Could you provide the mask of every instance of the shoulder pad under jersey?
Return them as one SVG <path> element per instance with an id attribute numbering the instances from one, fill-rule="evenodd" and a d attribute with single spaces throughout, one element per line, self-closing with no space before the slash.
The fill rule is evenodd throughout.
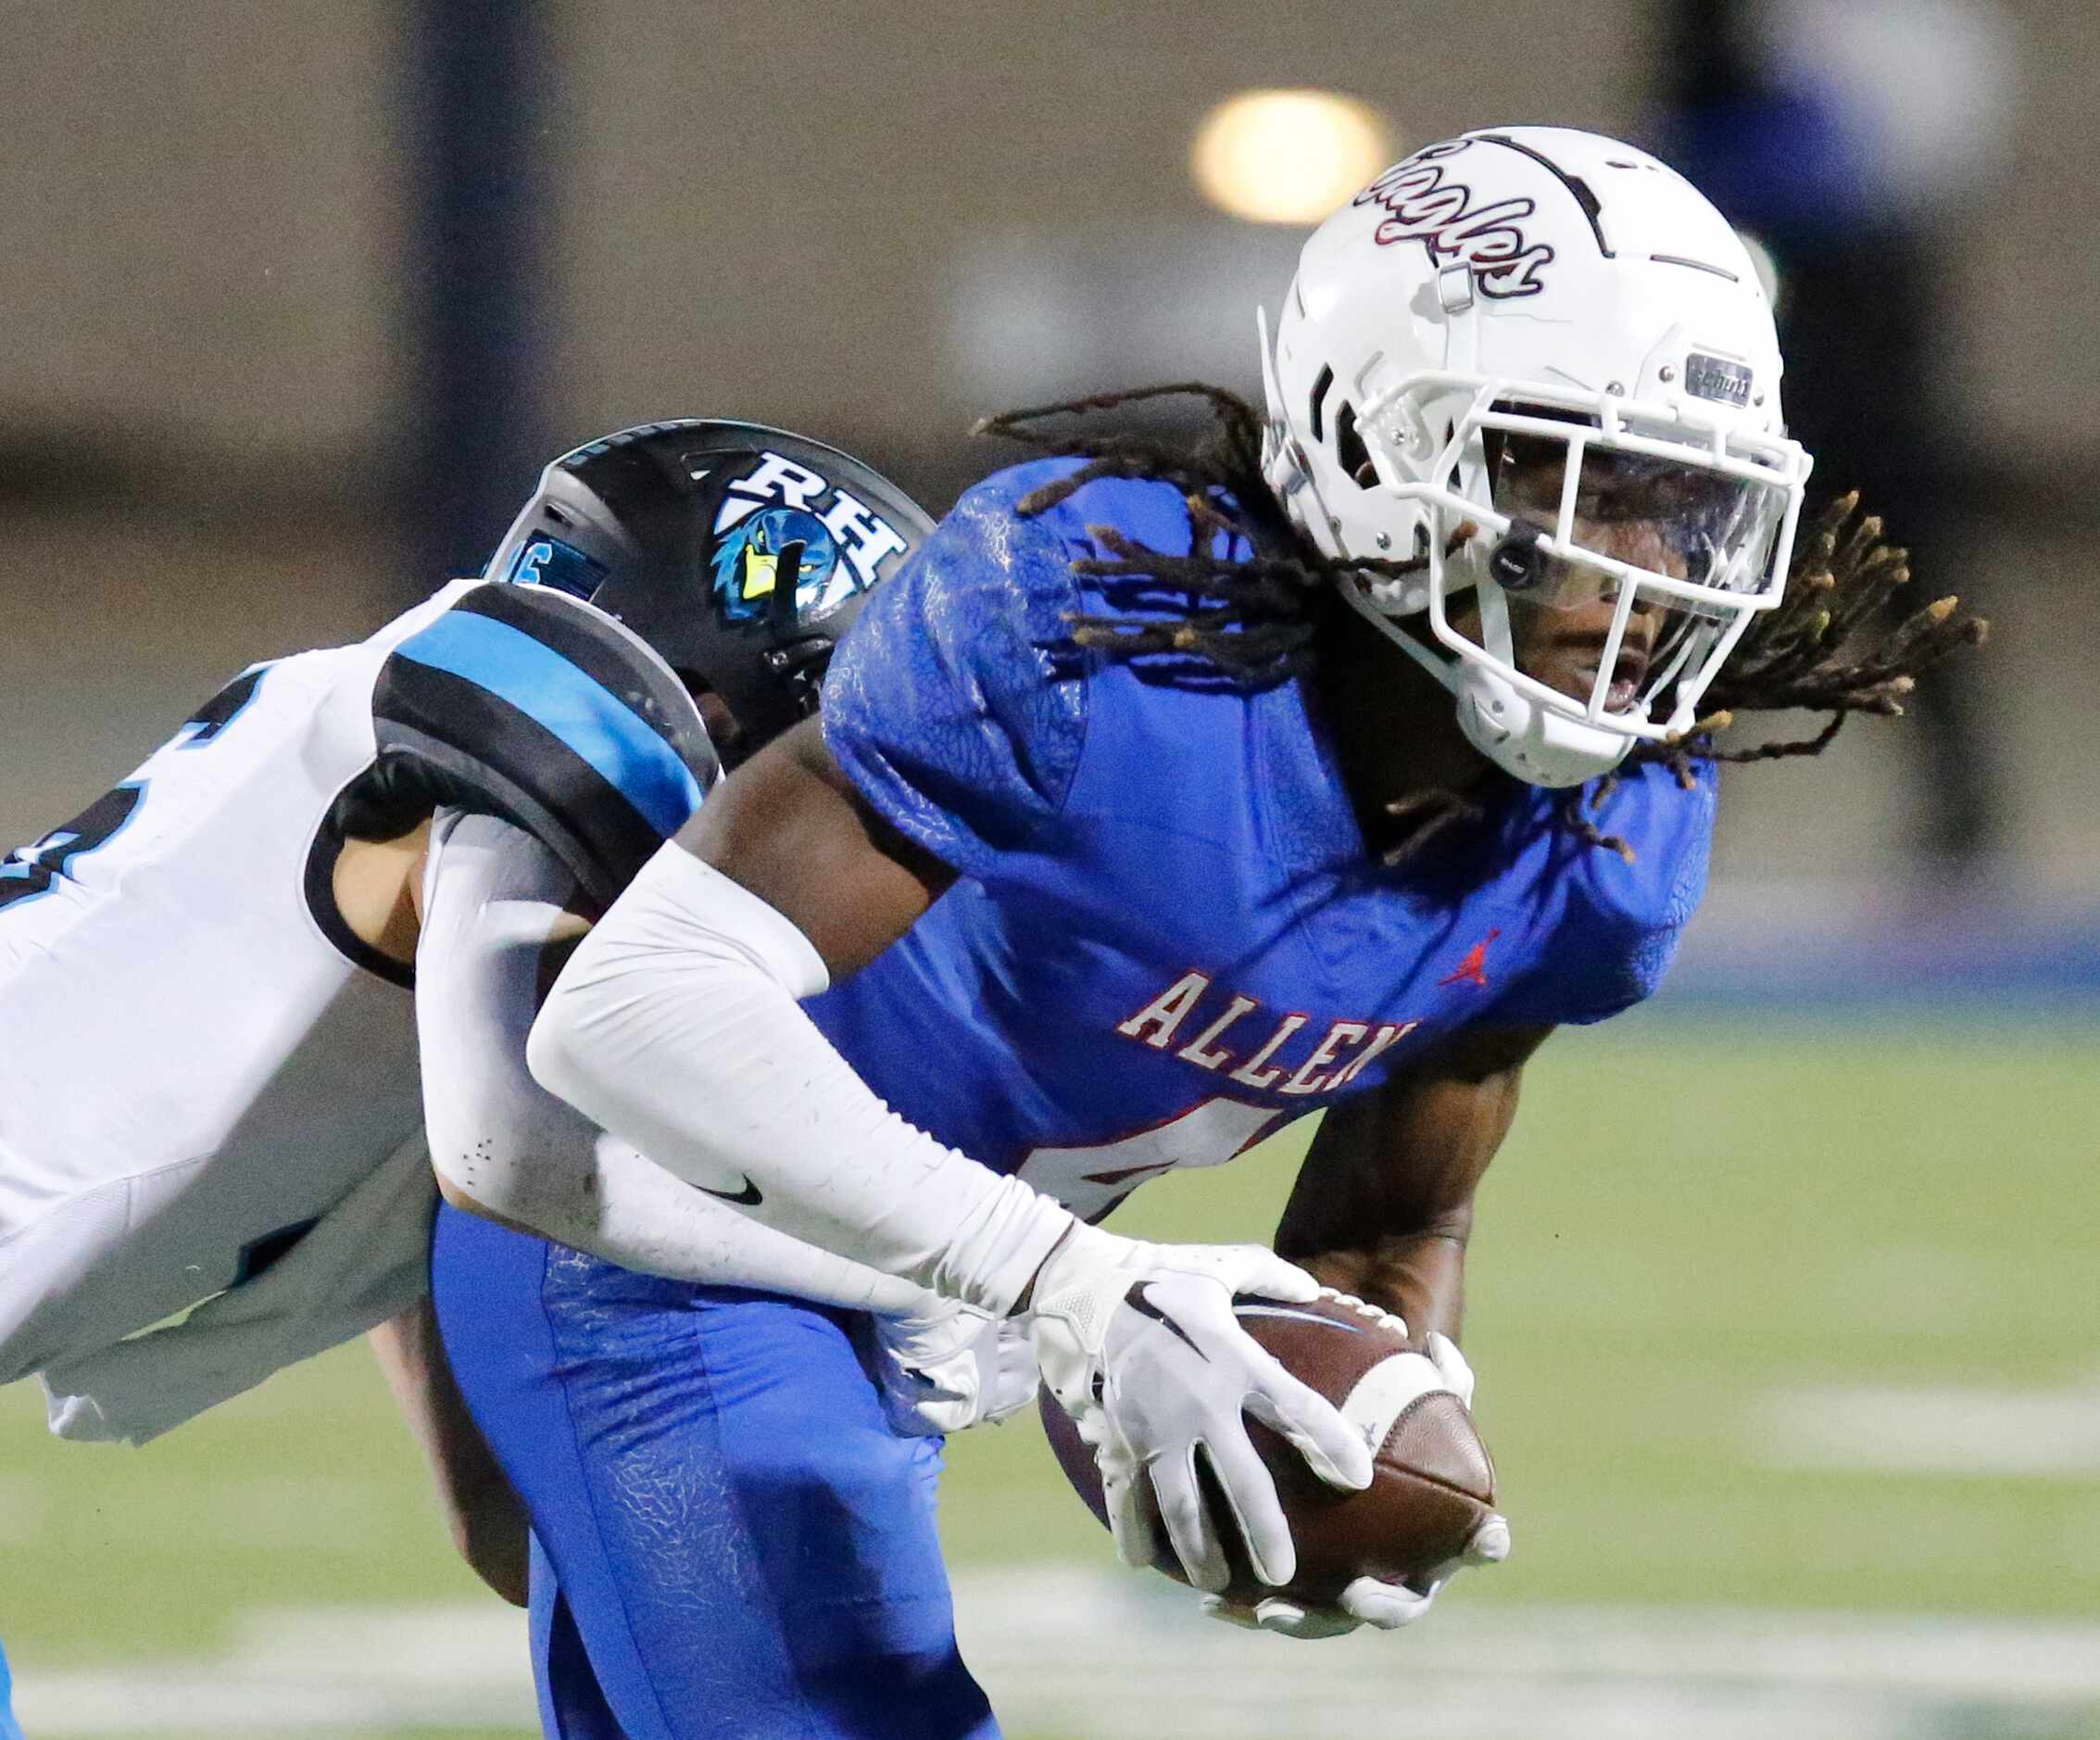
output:
<path id="1" fill-rule="evenodd" d="M 1082 748 L 1086 700 L 1067 617 L 1076 606 L 1071 548 L 1043 519 L 1019 515 L 1014 503 L 1058 471 L 1040 462 L 998 474 L 969 490 L 890 581 L 874 590 L 828 668 L 822 715 L 826 746 L 869 803 L 904 836 L 967 876 L 994 876 L 1000 856 L 1038 839 L 1062 810 Z"/>
<path id="2" fill-rule="evenodd" d="M 681 681 L 641 640 L 603 612 L 551 588 L 489 583 L 475 588 L 391 650 L 375 681 L 372 711 L 380 757 L 370 783 L 346 794 L 337 820 L 347 834 L 386 831 L 378 813 L 404 803 L 421 814 L 435 801 L 498 815 L 526 829 L 559 855 L 594 898 L 609 903 L 698 807 L 719 768 L 698 710 Z"/>

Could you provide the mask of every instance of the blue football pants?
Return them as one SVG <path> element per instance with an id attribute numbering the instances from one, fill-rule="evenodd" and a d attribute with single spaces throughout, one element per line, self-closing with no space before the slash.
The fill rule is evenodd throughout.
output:
<path id="1" fill-rule="evenodd" d="M 12 1715 L 11 1697 L 11 1678 L 4 1649 L 0 1647 L 0 1740 L 23 1740 L 22 1732 Z"/>
<path id="2" fill-rule="evenodd" d="M 854 1317 L 780 1296 L 654 1280 L 443 1205 L 433 1242 L 433 1289 L 443 1338 L 466 1399 L 533 1518 L 531 1641 L 545 1733 L 571 1740 L 990 1740 L 999 1731 L 955 1645 L 950 1595 L 934 1524 L 940 1443 L 891 1431 L 858 1347 Z"/>

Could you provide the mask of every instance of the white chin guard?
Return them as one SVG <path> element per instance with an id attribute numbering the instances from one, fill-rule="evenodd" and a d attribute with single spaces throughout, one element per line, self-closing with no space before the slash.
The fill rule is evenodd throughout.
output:
<path id="1" fill-rule="evenodd" d="M 1632 739 L 1622 733 L 1571 719 L 1529 699 L 1493 670 L 1469 661 L 1465 662 L 1456 683 L 1457 722 L 1468 742 L 1502 770 L 1530 785 L 1551 788 L 1573 788 L 1614 771 L 1632 748 Z"/>

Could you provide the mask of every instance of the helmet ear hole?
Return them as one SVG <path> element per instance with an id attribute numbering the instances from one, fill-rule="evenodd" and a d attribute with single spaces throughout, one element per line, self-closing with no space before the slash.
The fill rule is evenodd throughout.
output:
<path id="1" fill-rule="evenodd" d="M 724 773 L 733 769 L 759 746 L 750 740 L 750 735 L 726 699 L 711 687 L 698 672 L 683 668 L 675 673 L 685 686 L 701 718 L 710 744 Z"/>
<path id="2" fill-rule="evenodd" d="M 1335 425 L 1335 445 L 1338 462 L 1345 473 L 1361 487 L 1370 488 L 1377 483 L 1377 473 L 1364 443 L 1357 427 L 1356 414 L 1352 403 L 1345 401 L 1338 410 Z"/>

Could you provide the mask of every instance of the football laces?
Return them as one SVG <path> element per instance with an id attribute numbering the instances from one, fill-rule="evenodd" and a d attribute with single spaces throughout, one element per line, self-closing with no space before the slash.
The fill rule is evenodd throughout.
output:
<path id="1" fill-rule="evenodd" d="M 1361 1298 L 1334 1288 L 1322 1286 L 1319 1296 L 1323 1299 L 1347 1308 L 1368 1320 L 1404 1335 L 1407 1331 L 1404 1320 L 1396 1315 Z"/>

